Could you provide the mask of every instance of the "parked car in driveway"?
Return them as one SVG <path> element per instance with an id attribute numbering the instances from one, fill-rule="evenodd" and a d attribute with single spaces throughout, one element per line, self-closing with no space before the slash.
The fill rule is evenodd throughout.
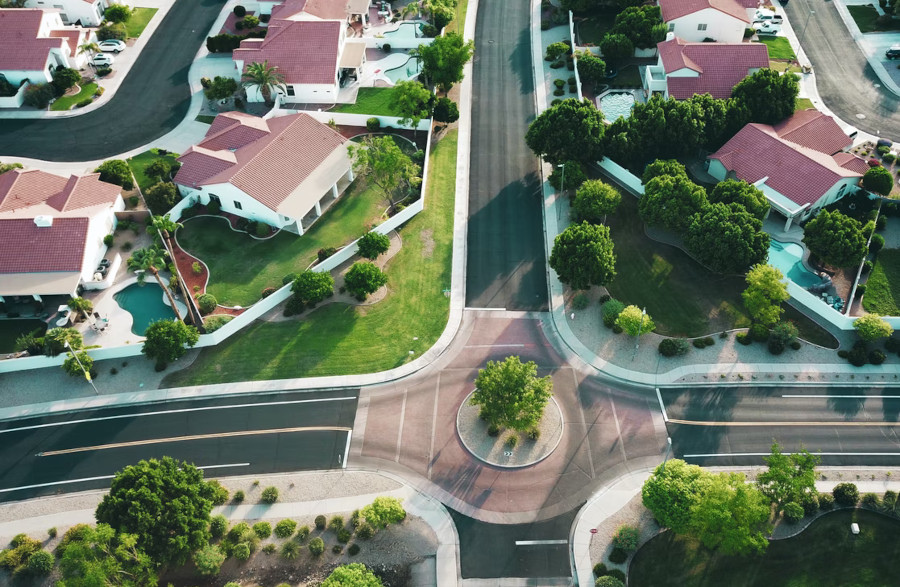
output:
<path id="1" fill-rule="evenodd" d="M 110 55 L 104 54 L 97 54 L 91 59 L 91 63 L 95 66 L 111 66 L 114 62 L 114 57 Z"/>
<path id="2" fill-rule="evenodd" d="M 113 52 L 118 53 L 122 51 L 126 48 L 126 44 L 120 40 L 106 40 L 99 43 L 98 44 L 99 49 L 104 52 Z"/>
<path id="3" fill-rule="evenodd" d="M 757 34 L 768 35 L 774 35 L 778 34 L 781 30 L 781 25 L 768 22 L 762 23 L 754 23 L 752 27 L 756 30 Z"/>
<path id="4" fill-rule="evenodd" d="M 895 45 L 888 48 L 885 52 L 885 57 L 888 59 L 896 59 L 900 58 L 900 45 Z"/>
<path id="5" fill-rule="evenodd" d="M 767 10 L 757 10 L 754 16 L 754 26 L 758 23 L 765 23 L 767 22 L 780 25 L 783 24 L 783 17 L 777 13 Z"/>

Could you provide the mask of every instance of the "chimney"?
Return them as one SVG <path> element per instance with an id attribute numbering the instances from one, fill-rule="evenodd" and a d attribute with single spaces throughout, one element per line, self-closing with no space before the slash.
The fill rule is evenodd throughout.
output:
<path id="1" fill-rule="evenodd" d="M 34 218 L 34 222 L 37 227 L 52 227 L 53 223 L 53 217 L 46 215 L 39 215 Z"/>

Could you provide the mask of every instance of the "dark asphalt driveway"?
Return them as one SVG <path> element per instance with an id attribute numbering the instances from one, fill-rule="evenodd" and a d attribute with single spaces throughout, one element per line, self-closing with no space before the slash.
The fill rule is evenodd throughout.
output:
<path id="1" fill-rule="evenodd" d="M 524 143 L 524 135 L 534 115 L 534 91 L 529 28 L 530 13 L 528 0 L 505 0 L 479 3 L 475 40 L 476 48 L 473 66 L 472 132 L 471 136 L 466 301 L 467 307 L 543 311 L 548 309 L 546 271 L 538 161 Z"/>
<path id="2" fill-rule="evenodd" d="M 798 35 L 803 34 L 802 45 L 815 70 L 818 90 L 825 104 L 843 121 L 867 132 L 876 134 L 900 141 L 900 98 L 882 87 L 875 87 L 879 80 L 846 28 L 833 3 L 819 0 L 792 0 L 784 8 Z M 810 17 L 810 9 L 816 12 Z"/>
<path id="3" fill-rule="evenodd" d="M 0 156 L 13 156 L 56 161 L 86 161 L 110 157 L 148 143 L 162 136 L 177 126 L 186 115 L 190 101 L 188 82 L 189 67 L 223 5 L 220 0 L 177 0 L 144 49 L 114 97 L 103 107 L 84 115 L 62 119 L 0 120 Z"/>

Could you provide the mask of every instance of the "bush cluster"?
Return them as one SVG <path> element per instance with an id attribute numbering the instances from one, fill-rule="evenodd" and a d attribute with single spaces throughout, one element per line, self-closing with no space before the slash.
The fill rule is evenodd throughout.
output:
<path id="1" fill-rule="evenodd" d="M 616 548 L 614 547 L 610 554 L 608 558 L 609 561 L 615 564 L 622 564 L 627 560 L 628 556 L 628 552 L 620 548 Z"/>
<path id="2" fill-rule="evenodd" d="M 272 504 L 277 502 L 279 496 L 279 492 L 277 488 L 273 486 L 269 486 L 262 491 L 261 498 L 261 503 Z"/>
<path id="3" fill-rule="evenodd" d="M 258 31 L 252 31 L 242 35 L 223 34 L 207 37 L 206 46 L 210 53 L 224 53 L 231 52 L 239 47 L 242 40 L 250 38 L 264 38 L 268 29 L 263 29 Z"/>
<path id="4" fill-rule="evenodd" d="M 274 534 L 279 538 L 288 538 L 293 535 L 297 525 L 297 522 L 291 519 L 284 519 L 277 523 L 274 529 Z"/>
<path id="5" fill-rule="evenodd" d="M 859 500 L 859 491 L 855 483 L 845 482 L 835 486 L 832 492 L 833 497 L 836 504 L 843 507 L 855 507 Z"/>
<path id="6" fill-rule="evenodd" d="M 204 293 L 197 298 L 197 302 L 199 310 L 203 314 L 208 314 L 216 310 L 217 304 L 217 300 L 213 295 L 208 293 Z"/>
<path id="7" fill-rule="evenodd" d="M 614 548 L 623 550 L 627 552 L 636 550 L 639 542 L 639 529 L 630 525 L 621 525 L 616 531 L 613 537 L 612 541 Z"/>
<path id="8" fill-rule="evenodd" d="M 608 328 L 614 328 L 619 315 L 624 310 L 625 306 L 621 301 L 612 298 L 602 305 L 602 317 L 604 325 Z"/>
<path id="9" fill-rule="evenodd" d="M 708 337 L 705 337 L 693 339 L 692 344 L 695 348 L 701 349 L 710 346 L 714 345 L 714 338 L 706 336 Z"/>

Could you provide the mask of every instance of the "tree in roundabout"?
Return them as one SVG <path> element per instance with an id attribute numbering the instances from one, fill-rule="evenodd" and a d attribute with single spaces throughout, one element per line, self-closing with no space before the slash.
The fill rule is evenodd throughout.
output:
<path id="1" fill-rule="evenodd" d="M 516 431 L 527 431 L 535 429 L 541 420 L 545 408 L 552 394 L 552 379 L 548 376 L 541 378 L 537 377 L 537 365 L 533 362 L 522 363 L 518 356 L 510 356 L 501 362 L 489 361 L 484 369 L 480 369 L 475 381 L 475 389 L 470 402 L 480 408 L 479 416 L 493 429 L 509 428 Z"/>

